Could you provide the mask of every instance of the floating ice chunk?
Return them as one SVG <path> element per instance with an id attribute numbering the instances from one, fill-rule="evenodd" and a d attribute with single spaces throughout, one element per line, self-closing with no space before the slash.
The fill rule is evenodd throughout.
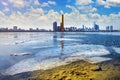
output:
<path id="1" fill-rule="evenodd" d="M 37 62 L 36 61 L 34 58 L 29 58 L 31 59 L 26 59 L 21 61 L 18 63 L 17 63 L 6 70 L 5 73 L 2 74 L 9 75 L 13 75 L 18 73 L 25 72 L 32 70 L 33 70 L 33 68 Z"/>
<path id="2" fill-rule="evenodd" d="M 97 34 L 108 35 L 120 36 L 120 33 L 118 32 L 113 32 L 115 33 L 111 32 L 107 32 L 107 33 L 102 32 L 100 33 L 95 33 Z M 93 34 L 93 33 L 92 32 L 92 34 Z"/>
<path id="3" fill-rule="evenodd" d="M 114 49 L 116 53 L 120 54 L 120 48 L 114 47 L 112 48 Z"/>
<path id="4" fill-rule="evenodd" d="M 75 36 L 68 35 L 63 36 L 66 38 L 72 38 L 70 37 L 75 38 L 84 38 L 88 36 L 83 35 L 73 35 Z"/>
<path id="5" fill-rule="evenodd" d="M 83 45 L 65 46 L 63 50 L 60 48 L 52 48 L 41 51 L 35 54 L 33 58 L 26 59 L 19 62 L 9 68 L 5 71 L 5 74 L 10 75 L 11 75 L 23 72 L 31 71 L 41 69 L 46 69 L 51 68 L 62 65 L 66 64 L 70 62 L 72 62 L 78 60 L 82 60 L 80 59 L 86 60 L 90 62 L 95 62 L 93 63 L 104 61 L 112 59 L 110 58 L 101 57 L 99 56 L 110 54 L 109 52 L 104 46 L 100 45 L 88 45 L 87 44 Z"/>
<path id="6" fill-rule="evenodd" d="M 13 53 L 9 55 L 11 56 L 21 56 L 30 55 L 30 53 L 28 52 L 25 52 L 21 53 Z"/>
<path id="7" fill-rule="evenodd" d="M 75 57 L 71 56 L 73 57 L 67 57 L 65 60 L 66 63 L 69 63 L 80 60 L 84 60 L 85 58 L 81 56 L 82 57 L 78 56 L 73 56 Z"/>
<path id="8" fill-rule="evenodd" d="M 62 41 L 80 41 L 80 39 L 77 40 L 77 39 L 65 38 L 57 38 L 57 40 Z"/>
<path id="9" fill-rule="evenodd" d="M 33 46 L 32 49 L 36 49 L 47 48 L 51 48 L 55 46 L 48 45 L 48 46 L 44 44 L 43 46 Z"/>
<path id="10" fill-rule="evenodd" d="M 43 57 L 54 56 L 58 56 L 60 53 L 61 52 L 59 48 L 53 48 L 55 49 L 50 49 L 43 51 L 41 51 L 36 54 L 35 53 L 35 57 Z"/>
<path id="11" fill-rule="evenodd" d="M 70 55 L 73 56 L 98 56 L 110 54 L 109 52 L 104 46 L 100 45 L 79 45 L 75 47 L 76 52 Z M 74 48 L 72 49 L 71 47 L 71 50 L 74 50 Z M 70 49 L 70 48 L 69 47 L 69 49 Z"/>
<path id="12" fill-rule="evenodd" d="M 44 60 L 37 64 L 35 64 L 37 65 L 33 68 L 37 70 L 39 69 L 43 69 L 44 70 L 52 68 L 58 66 L 67 64 L 64 62 L 66 61 L 63 61 L 58 58 L 50 58 L 52 59 L 48 59 Z"/>
<path id="13" fill-rule="evenodd" d="M 96 63 L 106 61 L 111 60 L 111 58 L 103 57 L 92 57 L 90 58 L 84 59 L 91 63 Z"/>

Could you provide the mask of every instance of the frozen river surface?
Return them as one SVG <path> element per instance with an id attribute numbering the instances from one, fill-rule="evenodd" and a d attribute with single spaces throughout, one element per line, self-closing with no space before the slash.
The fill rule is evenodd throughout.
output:
<path id="1" fill-rule="evenodd" d="M 71 32 L 63 33 L 37 32 L 34 33 L 34 32 L 29 33 L 25 32 L 26 33 L 13 32 L 9 33 L 0 33 L 0 70 L 1 74 L 7 75 L 11 75 L 23 72 L 36 70 L 41 69 L 47 69 L 62 65 L 66 64 L 73 61 L 80 60 L 85 60 L 93 63 L 100 62 L 108 60 L 120 58 L 120 34 L 119 32 L 105 33 L 99 32 L 89 33 L 91 32 L 85 33 L 80 32 L 74 33 L 76 32 L 69 33 Z"/>

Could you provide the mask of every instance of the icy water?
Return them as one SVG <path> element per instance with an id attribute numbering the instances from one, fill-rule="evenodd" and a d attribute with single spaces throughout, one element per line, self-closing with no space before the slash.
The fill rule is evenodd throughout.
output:
<path id="1" fill-rule="evenodd" d="M 25 33 L 20 32 L 2 33 L 1 31 L 0 36 L 0 73 L 6 75 L 11 75 L 23 72 L 36 70 L 41 69 L 47 69 L 62 65 L 66 64 L 70 62 L 83 59 L 84 60 L 95 63 L 98 62 L 115 59 L 119 59 L 120 57 L 120 32 L 109 32 L 111 33 L 93 32 L 94 33 L 88 32 L 84 33 L 80 32 L 72 32 L 62 33 L 42 32 L 33 32 L 29 33 L 25 32 Z"/>

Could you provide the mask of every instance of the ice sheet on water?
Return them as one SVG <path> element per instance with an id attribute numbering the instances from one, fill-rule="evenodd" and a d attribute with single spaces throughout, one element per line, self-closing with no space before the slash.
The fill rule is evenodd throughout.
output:
<path id="1" fill-rule="evenodd" d="M 90 56 L 88 57 L 93 56 L 98 56 L 105 55 L 109 54 L 109 51 L 105 49 L 105 47 L 101 45 L 83 45 L 79 46 L 79 45 L 75 47 L 76 51 L 76 53 L 70 55 L 73 56 Z M 74 48 L 72 49 L 71 47 L 71 50 L 74 50 Z M 70 48 L 69 47 L 69 49 L 70 49 Z"/>
<path id="2" fill-rule="evenodd" d="M 80 38 L 79 40 L 70 38 L 57 38 L 57 40 L 62 41 L 80 41 Z"/>
<path id="3" fill-rule="evenodd" d="M 3 45 L 17 45 L 15 44 L 19 45 L 17 44 L 30 43 L 34 43 L 39 41 L 40 42 L 45 42 L 47 40 L 51 40 L 52 39 L 51 35 L 52 36 L 51 32 L 50 34 L 42 33 L 43 34 L 35 33 L 1 33 L 0 36 L 1 40 L 0 38 L 0 44 Z"/>
<path id="4" fill-rule="evenodd" d="M 9 75 L 13 75 L 17 73 L 25 72 L 30 71 L 41 69 L 45 70 L 46 69 L 52 68 L 56 66 L 59 66 L 65 64 L 65 62 L 62 62 L 59 58 L 47 59 L 43 61 L 38 61 L 34 58 L 29 58 L 31 59 L 22 60 L 24 61 L 19 62 L 19 64 L 16 64 L 12 66 L 8 69 L 6 71 L 4 74 Z"/>
<path id="5" fill-rule="evenodd" d="M 89 62 L 94 63 L 98 63 L 99 62 L 111 60 L 111 58 L 103 57 L 93 57 L 85 59 Z"/>
<path id="6" fill-rule="evenodd" d="M 113 47 L 113 49 L 114 49 L 116 53 L 120 54 L 120 48 L 116 47 Z"/>
<path id="7" fill-rule="evenodd" d="M 111 32 L 107 32 L 107 33 L 102 32 L 98 33 L 98 32 L 94 34 L 97 34 L 108 35 L 120 36 L 120 32 L 113 32 L 115 33 Z M 90 33 L 93 34 L 95 33 Z"/>
<path id="8" fill-rule="evenodd" d="M 24 72 L 28 71 L 33 70 L 34 65 L 36 64 L 36 60 L 33 59 L 35 58 L 29 58 L 31 59 L 27 59 L 23 60 L 16 64 L 12 66 L 5 71 L 6 72 L 2 74 L 12 75 L 18 73 Z M 31 64 L 31 65 L 30 66 L 30 64 Z"/>
<path id="9" fill-rule="evenodd" d="M 72 36 L 70 35 L 65 35 L 64 38 L 84 38 L 88 36 L 82 35 L 78 35 L 80 34 Z"/>
<path id="10" fill-rule="evenodd" d="M 12 53 L 9 55 L 14 56 L 21 56 L 30 55 L 32 53 L 28 52 L 25 52 L 21 53 Z"/>
<path id="11" fill-rule="evenodd" d="M 109 52 L 104 46 L 100 45 L 90 45 L 84 44 L 86 45 L 77 45 L 65 46 L 64 49 L 59 48 L 47 49 L 43 51 L 41 51 L 35 54 L 33 58 L 26 59 L 19 62 L 9 68 L 5 71 L 5 74 L 12 75 L 18 73 L 29 71 L 31 71 L 39 69 L 46 69 L 54 67 L 61 65 L 66 64 L 69 62 L 70 62 L 83 59 L 83 60 L 87 60 L 91 62 L 99 62 L 103 61 L 110 60 L 110 58 L 100 57 L 100 56 L 109 54 Z"/>

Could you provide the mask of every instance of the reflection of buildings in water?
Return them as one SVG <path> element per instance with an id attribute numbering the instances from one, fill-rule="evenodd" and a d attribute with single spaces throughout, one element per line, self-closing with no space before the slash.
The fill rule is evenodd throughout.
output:
<path id="1" fill-rule="evenodd" d="M 60 36 L 61 40 L 60 43 L 60 47 L 61 51 L 60 54 L 59 59 L 64 60 L 65 59 L 64 50 L 64 42 L 63 37 L 64 39 L 64 33 L 62 32 Z"/>
<path id="2" fill-rule="evenodd" d="M 56 31 L 53 35 L 53 43 L 55 47 L 59 46 L 57 44 L 57 35 Z"/>
<path id="3" fill-rule="evenodd" d="M 60 45 L 60 46 L 63 51 L 64 45 L 64 41 L 63 40 L 64 36 L 62 32 L 60 38 L 61 38 Z"/>
<path id="4" fill-rule="evenodd" d="M 12 34 L 14 35 L 14 38 L 18 38 L 18 34 L 16 33 Z"/>
<path id="5" fill-rule="evenodd" d="M 58 59 L 64 60 L 65 59 L 64 48 L 64 42 L 63 37 L 64 39 L 64 33 L 62 32 L 63 33 L 59 33 L 55 32 L 53 36 L 53 43 L 55 48 L 58 48 L 56 47 L 61 46 L 59 47 L 60 49 L 60 53 L 58 57 L 60 58 Z M 58 42 L 57 38 L 61 38 L 60 42 Z M 59 44 L 58 45 L 58 43 L 59 43 Z"/>
<path id="6" fill-rule="evenodd" d="M 13 38 L 16 45 L 19 43 L 15 41 L 18 40 L 18 33 L 13 33 Z"/>

